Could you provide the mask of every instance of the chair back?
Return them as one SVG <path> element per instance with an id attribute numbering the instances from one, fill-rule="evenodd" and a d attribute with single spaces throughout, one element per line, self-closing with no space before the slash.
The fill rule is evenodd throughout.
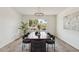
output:
<path id="1" fill-rule="evenodd" d="M 44 39 L 32 39 L 31 42 L 31 52 L 46 52 L 46 40 Z"/>
<path id="2" fill-rule="evenodd" d="M 55 36 L 49 33 L 46 33 L 54 40 L 55 40 Z"/>
<path id="3" fill-rule="evenodd" d="M 23 39 L 26 39 L 26 36 L 27 38 L 30 33 L 29 32 L 23 36 Z"/>

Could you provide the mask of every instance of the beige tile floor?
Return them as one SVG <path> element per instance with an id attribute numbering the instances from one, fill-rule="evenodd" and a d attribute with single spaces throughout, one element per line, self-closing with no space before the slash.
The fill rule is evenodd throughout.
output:
<path id="1" fill-rule="evenodd" d="M 0 52 L 22 52 L 22 39 L 17 39 L 19 40 L 16 40 L 13 42 L 0 49 Z M 56 52 L 78 52 L 79 50 L 76 49 L 71 46 L 63 41 L 57 38 L 54 40 L 56 40 L 56 44 L 55 49 Z M 27 47 L 27 44 L 26 46 L 23 50 L 23 52 L 29 52 L 29 48 L 30 46 Z M 48 50 L 48 52 L 53 52 L 52 45 L 47 46 L 49 47 Z M 30 45 L 30 44 L 29 43 L 29 45 Z"/>

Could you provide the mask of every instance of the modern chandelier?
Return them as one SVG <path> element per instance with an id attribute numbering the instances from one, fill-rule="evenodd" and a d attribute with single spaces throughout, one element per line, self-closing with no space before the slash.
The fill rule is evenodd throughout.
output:
<path id="1" fill-rule="evenodd" d="M 34 13 L 35 16 L 44 16 L 44 13 L 42 12 L 40 7 L 37 7 L 37 12 Z"/>

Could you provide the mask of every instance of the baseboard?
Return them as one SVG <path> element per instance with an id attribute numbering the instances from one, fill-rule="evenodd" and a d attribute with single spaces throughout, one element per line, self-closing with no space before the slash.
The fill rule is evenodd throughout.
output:
<path id="1" fill-rule="evenodd" d="M 5 45 L 5 41 L 4 44 L 0 46 L 0 49 L 4 47 L 13 42 L 23 37 L 21 36 L 17 38 L 12 40 L 11 39 L 9 40 L 8 41 Z"/>
<path id="2" fill-rule="evenodd" d="M 67 44 L 71 47 L 79 51 L 79 49 L 78 49 L 71 45 L 67 42 L 61 39 L 60 37 L 56 36 L 57 39 L 58 37 L 58 39 L 66 44 Z"/>

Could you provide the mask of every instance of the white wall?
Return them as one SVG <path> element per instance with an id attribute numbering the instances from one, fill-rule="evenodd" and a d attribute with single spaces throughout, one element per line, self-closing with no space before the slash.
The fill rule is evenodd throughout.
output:
<path id="1" fill-rule="evenodd" d="M 20 19 L 20 15 L 15 12 L 12 8 L 7 8 L 9 7 L 5 8 L 4 6 L 4 8 L 0 7 L 0 48 L 11 42 L 20 36 L 17 35 L 19 34 L 18 29 L 18 25 L 21 18 Z"/>
<path id="2" fill-rule="evenodd" d="M 79 31 L 69 30 L 63 29 L 63 17 L 69 14 L 71 14 L 75 12 L 79 11 L 79 8 L 69 8 L 60 13 L 57 17 L 57 35 L 58 37 L 71 45 L 76 48 L 79 49 Z"/>
<path id="3" fill-rule="evenodd" d="M 26 15 L 28 16 L 23 16 L 23 20 L 28 21 L 30 19 L 46 19 L 48 22 L 48 26 L 47 30 L 52 34 L 55 35 L 56 31 L 56 16 L 54 15 L 48 15 L 40 17 L 36 17 L 32 15 Z"/>

